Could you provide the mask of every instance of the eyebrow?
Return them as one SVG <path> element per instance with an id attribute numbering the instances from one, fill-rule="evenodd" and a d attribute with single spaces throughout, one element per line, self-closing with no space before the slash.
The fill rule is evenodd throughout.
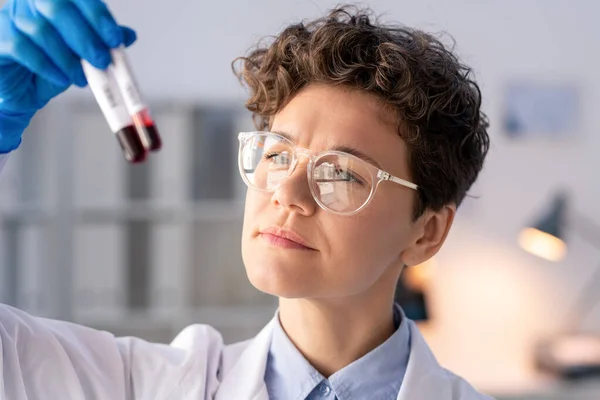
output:
<path id="1" fill-rule="evenodd" d="M 352 155 L 364 160 L 380 169 L 383 167 L 379 164 L 376 160 L 355 148 L 343 145 L 339 145 L 332 148 L 331 150 L 344 152 Z M 294 137 L 290 134 L 285 132 L 277 131 L 271 131 L 271 132 L 282 136 L 291 141 L 295 143 Z"/>

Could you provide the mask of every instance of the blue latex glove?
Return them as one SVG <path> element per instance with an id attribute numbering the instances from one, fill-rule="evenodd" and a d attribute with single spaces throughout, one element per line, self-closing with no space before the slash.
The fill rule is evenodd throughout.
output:
<path id="1" fill-rule="evenodd" d="M 0 153 L 7 153 L 20 146 L 22 133 L 29 124 L 34 114 L 52 99 L 64 91 L 72 84 L 82 87 L 88 85 L 80 63 L 82 57 L 97 68 L 104 69 L 111 63 L 109 48 L 114 48 L 124 44 L 128 46 L 136 40 L 135 32 L 128 28 L 117 25 L 106 5 L 100 0 L 9 0 L 0 11 Z"/>

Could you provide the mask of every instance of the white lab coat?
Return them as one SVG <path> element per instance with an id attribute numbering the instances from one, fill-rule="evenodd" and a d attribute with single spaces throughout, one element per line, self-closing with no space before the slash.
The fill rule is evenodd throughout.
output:
<path id="1" fill-rule="evenodd" d="M 224 345 L 221 335 L 212 327 L 205 325 L 192 325 L 183 330 L 170 345 L 154 344 L 135 338 L 116 338 L 109 333 L 65 322 L 35 317 L 8 306 L 0 305 L 0 400 L 188 400 L 268 400 L 264 376 L 272 330 L 272 321 L 254 339 L 231 345 Z M 467 382 L 439 366 L 413 321 L 409 321 L 412 341 L 407 371 L 397 399 L 402 400 L 486 400 L 490 398 L 475 391 Z"/>

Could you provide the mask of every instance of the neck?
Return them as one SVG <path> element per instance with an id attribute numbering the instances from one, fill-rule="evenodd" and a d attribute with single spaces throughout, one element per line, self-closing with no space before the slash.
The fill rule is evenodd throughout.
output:
<path id="1" fill-rule="evenodd" d="M 370 352 L 388 339 L 395 331 L 393 312 L 393 293 L 392 296 L 378 296 L 370 298 L 346 298 L 342 300 L 288 299 L 280 298 L 279 317 L 283 328 L 290 339 L 307 360 L 324 376 L 328 377 Z"/>

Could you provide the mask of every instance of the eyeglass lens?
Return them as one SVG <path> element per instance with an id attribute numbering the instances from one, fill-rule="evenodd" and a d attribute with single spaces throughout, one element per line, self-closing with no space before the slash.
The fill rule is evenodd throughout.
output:
<path id="1" fill-rule="evenodd" d="M 330 153 L 326 152 L 316 158 L 308 175 L 311 190 L 316 200 L 326 208 L 334 212 L 345 213 L 356 211 L 366 203 L 372 192 L 373 179 L 372 175 L 363 161 L 352 156 L 334 152 Z M 242 144 L 240 156 L 241 169 L 248 183 L 257 189 L 271 191 L 292 173 L 295 167 L 295 150 L 293 145 L 285 139 L 275 135 L 263 134 L 255 134 Z"/>

